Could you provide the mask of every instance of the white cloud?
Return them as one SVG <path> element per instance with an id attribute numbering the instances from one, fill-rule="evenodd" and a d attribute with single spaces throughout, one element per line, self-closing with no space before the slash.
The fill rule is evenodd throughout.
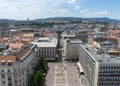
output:
<path id="1" fill-rule="evenodd" d="M 61 9 L 58 11 L 62 14 L 66 14 L 69 13 L 69 10 L 67 9 Z"/>
<path id="2" fill-rule="evenodd" d="M 96 11 L 98 12 L 94 12 L 91 14 L 98 15 L 105 15 L 110 13 L 107 11 Z"/>
<path id="3" fill-rule="evenodd" d="M 67 0 L 12 0 L 14 1 L 10 0 L 0 0 L 0 18 L 5 18 L 20 19 L 24 19 L 28 18 L 32 19 L 46 17 L 52 16 L 52 15 L 52 14 L 48 13 L 51 12 L 46 9 L 50 9 L 53 11 L 55 10 L 52 10 L 53 9 L 57 10 L 59 6 L 67 2 Z M 62 10 L 64 14 L 65 11 L 66 10 Z M 55 15 L 53 13 L 53 15 L 53 16 Z M 57 13 L 59 13 L 58 11 Z"/>
<path id="4" fill-rule="evenodd" d="M 92 10 L 89 11 L 85 13 L 84 14 L 85 17 L 104 17 L 110 13 L 107 11 L 90 11 Z"/>
<path id="5" fill-rule="evenodd" d="M 69 9 L 65 9 L 65 8 L 64 9 L 47 9 L 48 12 L 49 12 L 49 15 L 51 15 L 50 17 L 55 17 L 53 15 L 60 17 L 60 16 L 66 16 L 66 17 L 71 15 L 71 13 Z M 52 15 L 51 14 L 52 14 Z"/>
<path id="6" fill-rule="evenodd" d="M 75 6 L 75 10 L 79 10 L 80 8 L 80 6 Z"/>
<path id="7" fill-rule="evenodd" d="M 54 14 L 68 14 L 69 13 L 69 9 L 48 9 L 46 10 Z"/>
<path id="8" fill-rule="evenodd" d="M 92 8 L 87 8 L 89 9 L 80 10 L 81 13 L 86 13 L 90 11 L 91 9 Z"/>
<path id="9" fill-rule="evenodd" d="M 82 13 L 84 17 L 104 17 L 108 15 L 109 14 L 111 13 L 108 11 L 94 11 L 93 9 L 89 8 L 87 9 L 80 10 L 81 14 Z"/>
<path id="10" fill-rule="evenodd" d="M 81 4 L 77 3 L 84 0 L 78 0 L 80 1 L 76 0 L 0 0 L 0 19 L 3 18 L 20 19 L 24 19 L 31 18 L 29 19 L 43 18 L 47 17 L 64 16 L 77 16 L 75 15 L 82 16 L 95 16 L 106 15 L 110 13 L 107 11 L 92 11 L 92 9 L 91 8 L 85 9 L 82 10 L 80 6 L 79 5 Z M 73 13 L 76 12 L 74 10 L 76 10 L 80 12 Z M 75 9 L 73 10 L 69 10 L 72 8 Z M 69 7 L 70 5 L 71 7 Z M 64 7 L 61 7 L 62 6 Z"/>
<path id="11" fill-rule="evenodd" d="M 68 3 L 75 3 L 77 1 L 75 0 L 69 0 Z"/>
<path id="12" fill-rule="evenodd" d="M 120 21 L 120 16 L 116 16 L 115 19 L 119 19 Z"/>

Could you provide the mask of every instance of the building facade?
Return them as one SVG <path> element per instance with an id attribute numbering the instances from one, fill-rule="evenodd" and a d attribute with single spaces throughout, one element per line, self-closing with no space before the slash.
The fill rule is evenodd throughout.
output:
<path id="1" fill-rule="evenodd" d="M 79 44 L 81 44 L 81 41 L 78 39 L 72 40 L 68 39 L 67 41 L 66 50 L 66 60 L 70 60 L 77 61 L 79 57 Z"/>
<path id="2" fill-rule="evenodd" d="M 39 50 L 39 57 L 45 57 L 47 61 L 48 60 L 55 60 L 56 58 L 57 48 L 57 44 L 58 42 L 56 38 L 38 38 L 40 39 L 36 39 L 33 43 L 32 41 L 32 44 L 36 44 L 38 46 Z"/>
<path id="3" fill-rule="evenodd" d="M 88 36 L 87 32 L 89 31 L 83 31 L 79 30 L 81 31 L 75 33 L 75 36 L 81 40 L 83 42 L 88 42 Z"/>
<path id="4" fill-rule="evenodd" d="M 34 71 L 35 68 L 38 63 L 38 62 L 40 59 L 38 56 L 38 47 L 35 45 L 28 45 L 30 46 L 25 46 L 21 48 L 22 49 L 16 51 L 14 50 L 10 51 L 12 52 L 6 52 L 2 54 L 4 55 L 0 55 L 0 86 L 29 86 L 29 83 L 28 82 L 31 75 Z"/>
<path id="5" fill-rule="evenodd" d="M 68 40 L 76 39 L 75 34 L 75 33 L 68 34 L 67 32 L 63 32 L 62 35 L 61 41 L 62 49 L 62 57 L 67 58 L 67 44 L 68 46 L 67 40 L 70 39 Z M 68 49 L 68 51 L 69 51 L 69 50 Z"/>
<path id="6" fill-rule="evenodd" d="M 85 75 L 88 79 L 91 84 L 90 86 L 120 86 L 120 81 L 119 83 L 120 77 L 120 57 L 117 57 L 111 56 L 107 54 L 97 54 L 97 50 L 93 48 L 91 48 L 91 46 L 87 44 L 80 44 L 79 53 L 79 60 L 82 67 Z"/>

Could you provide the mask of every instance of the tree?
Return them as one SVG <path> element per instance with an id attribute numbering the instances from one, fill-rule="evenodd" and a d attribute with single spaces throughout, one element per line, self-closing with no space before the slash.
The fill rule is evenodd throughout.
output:
<path id="1" fill-rule="evenodd" d="M 0 48 L 0 52 L 4 49 Z"/>
<path id="2" fill-rule="evenodd" d="M 35 76 L 35 81 L 37 85 L 42 85 L 44 83 L 45 79 L 42 71 L 40 70 L 38 71 L 37 72 Z"/>
<path id="3" fill-rule="evenodd" d="M 28 86 L 40 86 L 44 84 L 45 80 L 44 73 L 46 72 L 47 64 L 48 64 L 47 61 L 43 56 L 40 61 L 40 62 L 36 68 L 34 72 L 31 76 L 29 80 L 30 85 Z"/>
<path id="4" fill-rule="evenodd" d="M 33 73 L 30 78 L 29 81 L 30 86 L 36 86 L 35 81 L 35 77 L 34 79 L 35 74 Z"/>
<path id="5" fill-rule="evenodd" d="M 40 69 L 38 70 L 32 74 L 29 80 L 29 82 L 30 86 L 38 86 L 42 85 L 45 81 L 44 74 L 43 76 L 43 71 Z"/>
<path id="6" fill-rule="evenodd" d="M 44 70 L 42 71 L 46 72 L 48 62 L 47 61 L 44 57 L 42 57 L 40 63 L 40 67 Z"/>

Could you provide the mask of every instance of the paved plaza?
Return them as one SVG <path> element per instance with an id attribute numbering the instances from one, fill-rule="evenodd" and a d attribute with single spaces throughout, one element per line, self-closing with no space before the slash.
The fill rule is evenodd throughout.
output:
<path id="1" fill-rule="evenodd" d="M 76 69 L 75 64 L 75 63 L 64 62 L 62 63 L 56 63 L 52 62 L 54 63 L 48 63 L 49 69 L 48 73 L 46 77 L 46 84 L 45 82 L 46 86 L 84 86 L 82 85 L 81 85 L 81 81 L 79 77 L 79 75 Z"/>

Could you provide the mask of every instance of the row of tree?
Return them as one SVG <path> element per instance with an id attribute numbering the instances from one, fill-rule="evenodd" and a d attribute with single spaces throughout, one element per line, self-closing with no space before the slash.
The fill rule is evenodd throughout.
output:
<path id="1" fill-rule="evenodd" d="M 42 86 L 45 82 L 45 75 L 48 68 L 47 64 L 48 64 L 45 58 L 41 58 L 41 59 L 33 74 L 31 76 L 29 80 L 29 84 L 31 84 L 28 86 Z"/>

